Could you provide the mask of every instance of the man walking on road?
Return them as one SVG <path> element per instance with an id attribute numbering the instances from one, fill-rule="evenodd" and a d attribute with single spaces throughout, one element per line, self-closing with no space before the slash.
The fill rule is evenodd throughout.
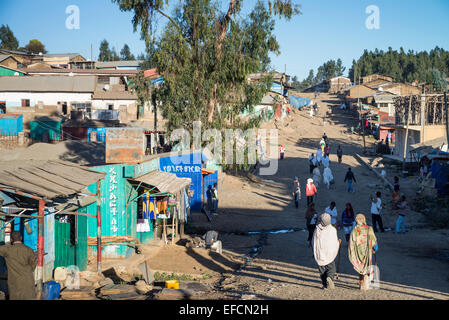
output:
<path id="1" fill-rule="evenodd" d="M 313 197 L 316 195 L 317 191 L 316 187 L 313 182 L 313 179 L 309 178 L 307 181 L 306 189 L 307 205 L 308 207 L 312 202 L 313 204 Z"/>
<path id="2" fill-rule="evenodd" d="M 35 283 L 34 278 L 34 273 L 37 263 L 37 258 L 32 249 L 22 243 L 22 235 L 17 231 L 13 231 L 11 234 L 12 245 L 0 246 L 0 256 L 4 256 L 8 271 L 8 289 L 10 297 L 10 300 L 32 300 L 36 299 Z"/>
<path id="3" fill-rule="evenodd" d="M 339 144 L 337 151 L 337 155 L 339 164 L 343 163 L 342 162 L 342 157 L 343 153 L 340 145 Z"/>
<path id="4" fill-rule="evenodd" d="M 292 193 L 295 200 L 295 205 L 297 209 L 299 206 L 299 201 L 301 198 L 301 194 L 300 185 L 298 177 L 295 177 L 294 180 L 293 184 L 293 188 Z"/>
<path id="5" fill-rule="evenodd" d="M 352 168 L 348 168 L 348 170 L 345 177 L 344 182 L 346 182 L 347 180 L 348 186 L 348 192 L 356 192 L 353 190 L 352 183 L 353 181 L 356 182 L 355 176 L 354 175 L 351 169 Z"/>
<path id="6" fill-rule="evenodd" d="M 324 212 L 320 217 L 313 236 L 313 247 L 314 257 L 318 265 L 321 280 L 323 285 L 323 289 L 335 289 L 334 280 L 336 269 L 335 260 L 339 250 L 339 243 L 336 229 L 331 226 L 331 216 Z"/>
<path id="7" fill-rule="evenodd" d="M 381 192 L 377 192 L 375 198 L 371 197 L 370 198 L 371 202 L 371 206 L 372 224 L 374 232 L 377 232 L 377 224 L 378 224 L 381 231 L 382 232 L 384 232 L 383 224 L 381 215 L 382 205 L 381 196 Z"/>

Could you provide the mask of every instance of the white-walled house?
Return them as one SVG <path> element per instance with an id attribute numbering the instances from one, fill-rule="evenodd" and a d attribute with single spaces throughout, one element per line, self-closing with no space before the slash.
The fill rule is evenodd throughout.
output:
<path id="1" fill-rule="evenodd" d="M 7 76 L 0 77 L 0 102 L 6 106 L 6 113 L 20 113 L 27 112 L 27 108 L 35 108 L 39 109 L 45 106 L 56 106 L 59 113 L 69 115 L 71 111 L 83 111 L 88 118 L 93 119 L 101 119 L 105 117 L 108 119 L 119 119 L 119 115 L 120 111 L 125 114 L 121 118 L 127 119 L 128 108 L 132 114 L 136 106 L 137 94 L 125 90 L 122 85 L 104 85 L 98 82 L 98 76 L 82 75 L 84 76 L 51 75 L 53 76 L 25 76 L 21 77 Z"/>

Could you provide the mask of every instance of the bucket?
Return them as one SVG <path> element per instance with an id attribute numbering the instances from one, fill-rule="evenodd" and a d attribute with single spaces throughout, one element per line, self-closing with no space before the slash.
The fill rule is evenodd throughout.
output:
<path id="1" fill-rule="evenodd" d="M 167 289 L 179 289 L 179 281 L 177 280 L 167 280 L 165 283 Z"/>
<path id="2" fill-rule="evenodd" d="M 54 300 L 59 298 L 60 294 L 60 285 L 58 282 L 54 281 L 49 281 L 45 283 L 44 282 L 42 298 L 44 300 Z"/>

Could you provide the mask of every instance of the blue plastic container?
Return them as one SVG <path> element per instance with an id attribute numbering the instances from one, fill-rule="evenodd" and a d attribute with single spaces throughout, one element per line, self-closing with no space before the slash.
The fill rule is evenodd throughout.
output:
<path id="1" fill-rule="evenodd" d="M 45 300 L 54 300 L 59 298 L 60 294 L 60 285 L 58 282 L 54 281 L 49 281 L 45 283 L 44 282 L 43 291 L 42 299 Z"/>

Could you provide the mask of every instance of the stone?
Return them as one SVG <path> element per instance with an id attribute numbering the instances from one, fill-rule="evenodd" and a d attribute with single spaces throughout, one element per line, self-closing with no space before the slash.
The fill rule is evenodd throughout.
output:
<path id="1" fill-rule="evenodd" d="M 93 283 L 100 281 L 104 279 L 104 276 L 97 273 L 98 272 L 87 271 L 83 271 L 81 272 L 80 273 L 80 278 L 81 278 Z"/>
<path id="2" fill-rule="evenodd" d="M 153 286 L 149 285 L 143 280 L 140 280 L 135 283 L 136 291 L 140 294 L 146 294 L 153 289 Z"/>
<path id="3" fill-rule="evenodd" d="M 114 284 L 113 280 L 110 278 L 106 278 L 98 282 L 99 286 L 103 286 L 112 285 Z"/>
<path id="4" fill-rule="evenodd" d="M 156 300 L 183 300 L 187 299 L 192 295 L 187 290 L 177 289 L 179 290 L 174 289 L 170 289 L 164 288 L 163 290 L 159 292 L 154 296 Z"/>
<path id="5" fill-rule="evenodd" d="M 54 280 L 58 282 L 60 281 L 63 282 L 67 279 L 68 274 L 67 273 L 67 269 L 64 267 L 57 267 L 54 272 Z"/>

